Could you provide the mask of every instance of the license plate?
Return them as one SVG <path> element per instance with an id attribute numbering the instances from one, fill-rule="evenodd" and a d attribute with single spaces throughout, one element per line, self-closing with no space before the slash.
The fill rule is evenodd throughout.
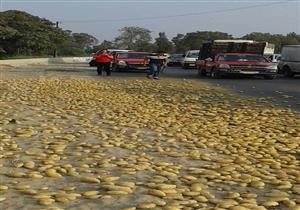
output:
<path id="1" fill-rule="evenodd" d="M 195 66 L 195 64 L 189 64 L 189 66 Z"/>
<path id="2" fill-rule="evenodd" d="M 245 74 L 259 74 L 259 72 L 257 71 L 240 71 L 240 73 Z"/>

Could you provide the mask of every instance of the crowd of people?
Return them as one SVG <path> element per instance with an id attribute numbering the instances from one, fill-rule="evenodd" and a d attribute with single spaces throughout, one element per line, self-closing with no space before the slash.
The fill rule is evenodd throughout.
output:
<path id="1" fill-rule="evenodd" d="M 144 59 L 146 59 L 146 63 L 149 63 L 149 70 L 147 73 L 147 78 L 152 79 L 159 79 L 159 75 L 162 70 L 167 66 L 167 61 L 168 63 L 167 57 L 162 53 L 154 53 Z M 111 64 L 115 56 L 106 49 L 103 49 L 95 55 L 95 64 L 97 68 L 97 72 L 99 76 L 101 76 L 103 71 L 105 71 L 107 76 L 111 76 Z"/>

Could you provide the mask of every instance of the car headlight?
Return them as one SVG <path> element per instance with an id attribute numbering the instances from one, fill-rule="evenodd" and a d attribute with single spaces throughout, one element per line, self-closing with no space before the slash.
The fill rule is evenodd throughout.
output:
<path id="1" fill-rule="evenodd" d="M 267 69 L 277 69 L 277 64 L 274 64 L 269 66 L 268 65 Z"/>
<path id="2" fill-rule="evenodd" d="M 230 69 L 230 65 L 226 64 L 219 64 L 218 68 L 219 67 L 221 69 Z"/>
<path id="3" fill-rule="evenodd" d="M 277 70 L 277 64 L 274 64 L 269 66 L 268 65 L 267 69 L 272 72 L 276 72 Z"/>
<path id="4" fill-rule="evenodd" d="M 121 61 L 118 62 L 118 65 L 123 65 L 123 66 L 127 65 L 126 62 L 121 60 Z"/>

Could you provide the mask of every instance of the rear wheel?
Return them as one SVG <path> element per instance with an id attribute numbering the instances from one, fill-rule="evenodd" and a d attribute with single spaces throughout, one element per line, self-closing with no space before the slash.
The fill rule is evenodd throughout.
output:
<path id="1" fill-rule="evenodd" d="M 214 69 L 212 69 L 211 74 L 211 78 L 217 79 L 221 78 L 220 72 L 218 70 Z"/>
<path id="2" fill-rule="evenodd" d="M 294 74 L 288 66 L 284 66 L 283 69 L 283 71 L 284 77 L 289 78 L 293 77 L 294 75 Z"/>

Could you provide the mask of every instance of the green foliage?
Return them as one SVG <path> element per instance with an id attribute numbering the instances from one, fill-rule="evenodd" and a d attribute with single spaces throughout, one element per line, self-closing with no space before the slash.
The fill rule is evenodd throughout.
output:
<path id="1" fill-rule="evenodd" d="M 93 47 L 93 48 L 89 50 L 89 54 L 90 53 L 96 52 L 103 49 L 111 49 L 116 48 L 113 42 L 111 41 L 104 40 L 100 45 L 97 45 Z"/>
<path id="2" fill-rule="evenodd" d="M 170 41 L 169 40 L 164 32 L 160 32 L 159 35 L 159 37 L 155 39 L 155 44 L 154 42 L 156 52 L 173 52 L 174 47 L 172 42 Z"/>
<path id="3" fill-rule="evenodd" d="M 98 43 L 98 40 L 94 37 L 93 36 L 86 33 L 74 33 L 71 35 L 72 41 L 72 45 L 73 43 L 74 47 L 80 48 L 84 50 L 88 50 L 90 49 Z"/>
<path id="4" fill-rule="evenodd" d="M 142 50 L 142 46 L 145 44 L 147 44 L 147 45 L 151 42 L 152 38 L 151 35 L 151 31 L 147 29 L 139 27 L 132 26 L 130 27 L 125 27 L 119 30 L 120 31 L 120 35 L 116 38 L 114 42 L 116 47 L 120 48 L 121 49 L 138 50 Z"/>
<path id="5" fill-rule="evenodd" d="M 281 48 L 285 45 L 299 45 L 300 43 L 300 35 L 298 35 L 295 33 L 290 33 L 286 35 L 278 34 L 263 33 L 257 32 L 253 32 L 242 37 L 242 39 L 248 39 L 258 41 L 266 41 L 275 44 L 275 53 L 279 53 L 281 52 Z"/>
<path id="6" fill-rule="evenodd" d="M 84 33 L 76 34 L 78 33 L 73 34 L 69 31 L 65 31 L 59 28 L 56 28 L 55 24 L 48 20 L 35 16 L 33 16 L 25 12 L 10 10 L 11 11 L 0 12 L 0 45 L 6 53 L 6 56 L 27 55 L 31 56 L 38 55 L 51 55 L 56 48 L 59 52 L 63 52 L 63 55 L 72 55 L 77 54 L 82 55 L 82 51 L 89 49 L 92 45 L 96 43 L 97 39 L 90 35 Z"/>
<path id="7" fill-rule="evenodd" d="M 188 33 L 185 35 L 181 34 L 177 34 L 177 36 L 172 39 L 176 47 L 176 51 L 177 53 L 181 53 L 186 51 L 189 50 L 193 50 L 200 49 L 201 46 L 204 41 L 219 39 L 230 39 L 234 38 L 230 35 L 226 33 L 220 32 L 202 31 L 199 31 L 195 32 Z"/>
<path id="8" fill-rule="evenodd" d="M 84 48 L 70 47 L 66 47 L 64 48 L 60 48 L 58 52 L 59 55 L 66 56 L 85 56 L 88 54 L 82 49 Z"/>

